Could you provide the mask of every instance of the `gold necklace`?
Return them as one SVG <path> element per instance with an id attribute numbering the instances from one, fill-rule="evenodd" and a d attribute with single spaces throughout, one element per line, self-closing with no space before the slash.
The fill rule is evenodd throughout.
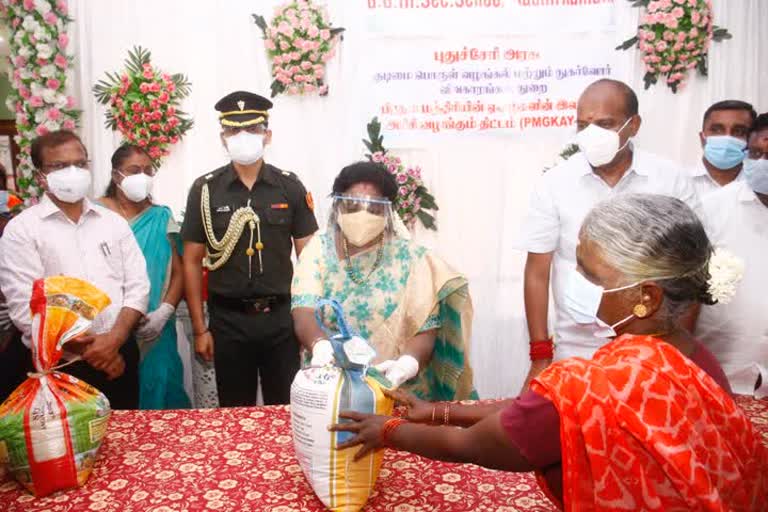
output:
<path id="1" fill-rule="evenodd" d="M 347 239 L 342 234 L 342 243 L 345 259 L 345 271 L 351 281 L 358 285 L 362 285 L 366 283 L 368 279 L 379 266 L 382 260 L 384 244 L 383 241 L 383 235 L 380 235 L 377 243 L 379 243 L 375 260 L 370 270 L 366 276 L 362 277 L 360 270 L 354 267 L 349 252 Z"/>

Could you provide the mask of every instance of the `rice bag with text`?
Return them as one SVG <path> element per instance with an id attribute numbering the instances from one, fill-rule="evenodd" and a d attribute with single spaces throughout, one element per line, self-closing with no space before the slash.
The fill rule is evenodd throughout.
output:
<path id="1" fill-rule="evenodd" d="M 94 319 L 110 302 L 108 296 L 87 282 L 66 276 L 55 276 L 35 281 L 30 305 L 32 316 L 32 356 L 36 372 L 18 387 L 0 406 L 0 464 L 6 464 L 17 480 L 36 496 L 44 496 L 58 490 L 82 486 L 90 475 L 99 448 L 106 431 L 111 410 L 107 399 L 99 390 L 76 378 L 56 370 L 67 342 L 85 333 L 90 327 Z"/>
<path id="2" fill-rule="evenodd" d="M 359 447 L 337 450 L 336 446 L 354 435 L 347 432 L 329 432 L 327 426 L 339 422 L 338 413 L 345 410 L 352 410 L 363 413 L 388 415 L 392 413 L 393 401 L 382 393 L 382 388 L 390 388 L 389 382 L 369 364 L 377 353 L 363 338 L 351 334 L 344 320 L 341 306 L 335 301 L 320 300 L 318 308 L 328 304 L 334 309 L 341 332 L 330 339 L 334 351 L 335 365 L 304 368 L 297 373 L 291 388 L 291 422 L 296 455 L 303 472 L 319 499 L 332 511 L 355 512 L 361 510 L 372 492 L 381 467 L 384 451 L 376 451 L 354 463 L 353 458 Z"/>

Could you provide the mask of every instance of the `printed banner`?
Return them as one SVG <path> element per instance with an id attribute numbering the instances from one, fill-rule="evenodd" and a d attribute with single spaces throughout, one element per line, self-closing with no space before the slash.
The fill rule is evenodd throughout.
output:
<path id="1" fill-rule="evenodd" d="M 523 134 L 575 130 L 576 102 L 586 85 L 598 79 L 610 77 L 615 57 L 612 32 L 603 34 L 547 38 L 533 36 L 465 41 L 428 40 L 404 41 L 391 40 L 379 45 L 366 70 L 371 117 L 379 116 L 388 143 L 402 146 L 422 142 L 429 137 L 460 132 L 497 132 Z"/>
<path id="2" fill-rule="evenodd" d="M 432 35 L 459 34 L 463 36 L 472 34 L 495 35 L 518 34 L 548 34 L 599 31 L 614 25 L 614 0 L 357 0 L 368 33 L 383 35 Z"/>

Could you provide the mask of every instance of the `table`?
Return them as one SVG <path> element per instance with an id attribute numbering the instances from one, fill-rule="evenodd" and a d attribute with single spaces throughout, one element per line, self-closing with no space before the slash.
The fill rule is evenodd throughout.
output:
<path id="1" fill-rule="evenodd" d="M 133 512 L 144 511 L 161 512 L 206 510 L 291 512 L 325 510 L 306 481 L 294 457 L 288 407 L 271 407 L 170 411 L 117 411 L 113 413 L 107 437 L 94 472 L 85 487 L 40 499 L 33 498 L 10 479 L 0 480 L 0 510 L 7 512 L 69 512 L 78 511 Z M 556 510 L 540 491 L 531 474 L 513 474 L 472 466 L 431 461 L 411 454 L 388 450 L 375 491 L 365 510 L 403 512 L 439 510 L 443 511 L 548 512 Z M 768 401 L 737 396 L 737 402 L 748 414 L 768 446 Z"/>

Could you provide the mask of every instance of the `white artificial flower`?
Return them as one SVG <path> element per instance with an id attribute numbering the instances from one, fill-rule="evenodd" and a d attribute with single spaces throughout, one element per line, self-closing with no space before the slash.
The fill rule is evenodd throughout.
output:
<path id="1" fill-rule="evenodd" d="M 38 58 L 46 59 L 46 60 L 51 58 L 53 54 L 53 49 L 51 45 L 46 43 L 42 43 L 36 45 L 37 54 Z"/>
<path id="2" fill-rule="evenodd" d="M 18 30 L 14 35 L 14 40 L 15 44 L 23 47 L 23 39 L 25 35 L 25 31 L 21 30 Z"/>
<path id="3" fill-rule="evenodd" d="M 41 77 L 46 78 L 51 78 L 55 76 L 57 72 L 56 66 L 52 64 L 46 64 L 40 68 L 39 72 Z"/>
<path id="4" fill-rule="evenodd" d="M 57 131 L 61 129 L 61 125 L 60 121 L 47 120 L 44 124 L 46 128 L 50 131 Z"/>
<path id="5" fill-rule="evenodd" d="M 51 6 L 49 0 L 35 0 L 35 7 L 38 12 L 42 15 L 44 15 L 50 11 L 51 10 Z"/>
<path id="6" fill-rule="evenodd" d="M 31 93 L 34 96 L 42 96 L 44 92 L 45 88 L 45 87 L 36 82 L 34 82 L 30 85 Z"/>
<path id="7" fill-rule="evenodd" d="M 58 96 L 57 91 L 52 89 L 46 88 L 45 88 L 42 95 L 44 101 L 49 104 L 55 104 Z"/>
<path id="8" fill-rule="evenodd" d="M 32 51 L 30 47 L 25 45 L 21 45 L 18 51 L 18 55 L 28 59 L 32 56 Z"/>
<path id="9" fill-rule="evenodd" d="M 35 124 L 40 124 L 44 122 L 45 120 L 45 111 L 42 109 L 37 109 L 35 112 Z"/>
<path id="10" fill-rule="evenodd" d="M 37 25 L 39 26 L 35 29 L 33 34 L 37 41 L 48 41 L 52 38 L 51 37 L 49 33 L 43 26 L 39 25 Z"/>
<path id="11" fill-rule="evenodd" d="M 56 99 L 55 104 L 56 108 L 60 109 L 60 110 L 66 107 L 68 102 L 67 96 L 64 94 L 59 94 Z"/>
<path id="12" fill-rule="evenodd" d="M 26 80 L 31 78 L 32 76 L 32 72 L 28 67 L 24 67 L 24 68 L 19 69 L 19 76 L 22 80 Z"/>
<path id="13" fill-rule="evenodd" d="M 737 287 L 743 276 L 744 268 L 744 264 L 742 260 L 724 249 L 716 248 L 710 259 L 708 269 L 710 276 L 708 283 L 708 289 L 710 296 L 720 304 L 728 304 L 736 292 Z"/>
<path id="14" fill-rule="evenodd" d="M 26 31 L 33 32 L 38 25 L 39 25 L 35 19 L 33 15 L 27 15 L 21 25 Z"/>

